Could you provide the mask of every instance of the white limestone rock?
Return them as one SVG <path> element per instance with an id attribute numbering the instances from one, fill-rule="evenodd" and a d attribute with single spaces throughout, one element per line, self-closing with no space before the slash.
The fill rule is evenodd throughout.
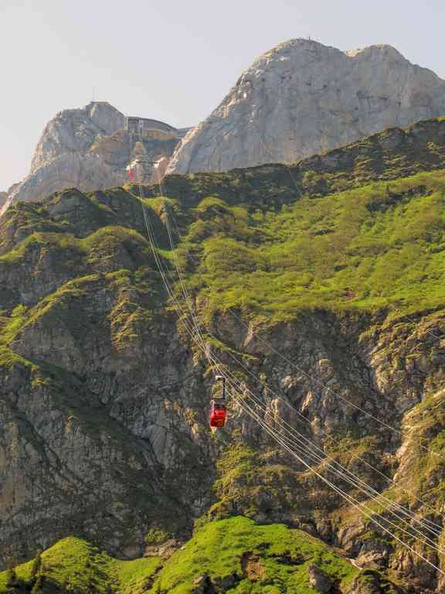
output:
<path id="1" fill-rule="evenodd" d="M 72 109 L 59 112 L 46 126 L 36 148 L 31 165 L 31 174 L 49 161 L 63 154 L 75 153 L 80 151 L 85 152 L 91 147 L 95 139 L 99 136 L 112 134 L 125 126 L 125 116 L 107 102 L 93 102 L 81 109 Z"/>
<path id="2" fill-rule="evenodd" d="M 0 197 L 0 216 L 15 201 L 33 201 L 40 200 L 56 191 L 74 187 L 84 191 L 92 191 L 125 184 L 130 179 L 127 168 L 130 163 L 134 163 L 135 181 L 147 183 L 158 180 L 159 172 L 155 164 L 162 160 L 164 172 L 166 167 L 165 162 L 171 155 L 184 131 L 178 131 L 169 137 L 160 138 L 155 135 L 130 134 L 126 128 L 126 117 L 107 102 L 94 102 L 81 109 L 71 109 L 60 112 L 47 124 L 36 148 L 32 162 L 30 174 L 23 180 L 10 188 L 6 197 Z"/>
<path id="3" fill-rule="evenodd" d="M 305 157 L 350 143 L 389 127 L 403 127 L 420 120 L 445 115 L 445 82 L 429 70 L 412 64 L 393 48 L 386 45 L 378 45 L 359 50 L 343 52 L 311 40 L 297 39 L 282 44 L 261 56 L 242 75 L 223 101 L 207 119 L 189 132 L 176 150 L 166 172 L 181 174 L 200 171 L 219 171 L 271 162 L 295 162 Z"/>
<path id="4" fill-rule="evenodd" d="M 13 203 L 20 200 L 38 200 L 50 195 L 55 192 L 67 188 L 77 188 L 82 191 L 90 191 L 120 185 L 121 179 L 108 164 L 104 163 L 100 157 L 94 154 L 66 153 L 58 156 L 38 168 L 24 180 L 14 192 L 9 195 L 8 200 L 4 205 L 4 210 Z"/>

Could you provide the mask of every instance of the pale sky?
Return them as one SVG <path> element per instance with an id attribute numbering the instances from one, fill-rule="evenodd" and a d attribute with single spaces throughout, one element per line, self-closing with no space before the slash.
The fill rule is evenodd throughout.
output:
<path id="1" fill-rule="evenodd" d="M 46 123 L 61 109 L 85 106 L 93 98 L 108 101 L 127 115 L 138 115 L 163 120 L 176 127 L 192 126 L 203 119 L 215 108 L 242 72 L 257 56 L 283 41 L 299 37 L 308 37 L 343 50 L 381 43 L 393 45 L 411 61 L 433 70 L 445 79 L 445 0 L 220 0 L 0 0 L 0 74 L 1 78 L 0 143 L 0 191 L 27 175 L 33 151 Z"/>

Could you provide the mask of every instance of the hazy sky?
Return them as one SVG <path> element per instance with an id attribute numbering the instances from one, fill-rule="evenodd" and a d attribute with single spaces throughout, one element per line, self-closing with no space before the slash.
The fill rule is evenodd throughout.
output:
<path id="1" fill-rule="evenodd" d="M 212 111 L 254 58 L 283 40 L 307 36 L 340 49 L 351 49 L 377 43 L 387 43 L 394 46 L 413 62 L 429 68 L 445 79 L 444 25 L 445 0 L 223 0 L 217 2 L 210 0 L 0 0 L 0 62 L 1 72 L 0 149 L 0 191 L 22 178 L 28 171 L 33 150 L 47 121 L 61 109 L 84 106 L 94 98 L 108 101 L 126 114 L 152 117 L 180 127 L 196 124 Z"/>

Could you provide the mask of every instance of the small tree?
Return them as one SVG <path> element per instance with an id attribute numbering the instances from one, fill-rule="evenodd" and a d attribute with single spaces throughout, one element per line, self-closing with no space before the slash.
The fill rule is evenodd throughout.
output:
<path id="1" fill-rule="evenodd" d="M 19 585 L 19 580 L 14 567 L 10 566 L 7 571 L 7 579 L 6 584 L 8 588 L 13 588 Z"/>
<path id="2" fill-rule="evenodd" d="M 151 546 L 155 546 L 160 545 L 166 542 L 172 535 L 164 529 L 157 527 L 152 527 L 148 532 L 144 540 L 147 545 Z"/>
<path id="3" fill-rule="evenodd" d="M 40 573 L 42 562 L 41 554 L 42 554 L 41 550 L 38 550 L 33 561 L 32 567 L 31 570 L 31 577 L 35 577 Z"/>
<path id="4" fill-rule="evenodd" d="M 21 590 L 22 582 L 18 577 L 14 566 L 11 563 L 7 570 L 6 589 L 6 594 L 15 594 Z"/>
<path id="5" fill-rule="evenodd" d="M 43 592 L 43 588 L 45 577 L 41 574 L 39 575 L 38 575 L 35 581 L 31 591 L 31 594 L 42 594 Z"/>

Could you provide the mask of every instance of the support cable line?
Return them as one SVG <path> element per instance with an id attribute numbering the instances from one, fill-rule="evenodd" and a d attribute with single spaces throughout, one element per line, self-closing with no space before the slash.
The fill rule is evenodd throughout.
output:
<path id="1" fill-rule="evenodd" d="M 236 389 L 237 385 L 231 373 L 226 371 L 226 369 L 224 373 L 221 368 L 221 362 L 210 355 L 210 357 L 206 347 L 205 342 L 200 331 L 199 326 L 195 326 L 195 321 L 193 324 L 193 328 L 185 321 L 182 310 L 176 298 L 173 293 L 172 289 L 168 285 L 168 292 L 174 299 L 175 305 L 180 316 L 179 317 L 185 325 L 188 332 L 196 344 L 200 347 L 204 354 L 213 365 L 218 368 L 218 372 L 223 374 L 230 383 L 229 385 L 233 383 Z M 397 529 L 400 530 L 412 538 L 416 538 L 416 536 L 410 532 L 404 529 L 390 521 L 384 518 L 383 521 L 386 521 Z M 437 551 L 437 546 L 435 542 L 430 539 L 424 540 L 422 538 L 421 542 L 427 546 Z M 311 456 L 311 451 L 307 447 L 303 447 L 303 449 L 300 448 L 300 453 L 302 453 Z M 289 447 L 289 439 L 281 437 L 278 443 L 286 445 Z M 368 511 L 367 515 L 372 521 L 372 516 L 369 514 L 377 515 L 370 508 L 366 508 Z M 339 475 L 341 479 L 349 478 L 340 473 L 334 469 L 334 474 Z M 378 522 L 377 523 L 380 527 L 386 531 L 388 530 L 385 526 Z M 152 233 L 153 229 L 151 228 L 149 232 L 150 239 L 154 238 Z M 355 500 L 355 504 L 362 508 L 364 504 L 360 503 Z M 348 502 L 352 502 L 352 497 L 346 494 Z M 309 469 L 315 472 L 313 468 L 308 464 L 304 465 Z M 416 532 L 424 537 L 423 533 L 414 528 Z M 161 270 L 161 274 L 164 279 L 166 279 L 165 273 Z M 403 518 L 396 514 L 395 515 L 399 520 L 403 520 Z M 320 461 L 320 457 L 315 457 L 315 462 Z M 152 244 L 152 250 L 156 251 L 156 247 Z M 156 259 L 162 267 L 162 263 L 156 258 Z M 431 563 L 425 558 L 423 558 L 426 562 Z M 275 432 L 275 439 L 277 442 L 277 436 Z M 364 493 L 369 496 L 369 491 Z M 258 400 L 254 403 L 258 406 Z M 413 552 L 415 552 L 414 549 L 409 549 Z M 358 483 L 354 483 L 355 486 L 360 486 L 356 484 Z M 184 295 L 184 298 L 187 298 L 187 295 Z M 268 425 L 269 429 L 269 434 L 271 430 Z M 295 446 L 295 442 L 291 442 Z M 392 505 L 395 502 L 391 502 Z M 313 453 L 312 458 L 314 459 Z M 178 274 L 180 272 L 178 269 Z M 401 540 L 397 538 L 397 536 L 396 539 Z M 238 387 L 239 390 L 239 384 Z"/>
<path id="2" fill-rule="evenodd" d="M 297 364 L 281 353 L 267 341 L 258 335 L 258 333 L 252 332 L 253 335 L 260 340 L 260 342 L 271 349 L 278 356 L 296 369 L 308 379 L 329 392 L 337 398 L 348 404 L 369 418 L 380 424 L 380 425 L 402 437 L 404 435 L 402 431 L 385 422 L 342 395 L 332 389 L 297 365 Z M 445 456 L 433 451 L 429 448 L 421 443 L 419 443 L 419 447 L 430 454 L 442 459 L 445 461 Z M 228 313 L 247 329 L 249 328 L 246 323 L 241 320 L 234 312 L 229 309 Z M 172 214 L 172 219 L 179 236 L 179 231 L 173 216 Z M 284 400 L 287 406 L 292 406 Z M 296 407 L 292 407 L 295 411 Z M 166 226 L 168 223 L 167 219 Z"/>
<path id="3" fill-rule="evenodd" d="M 269 385 L 264 382 L 251 370 L 238 359 L 232 352 L 228 351 L 227 355 L 259 384 L 265 386 L 272 395 L 294 412 L 306 423 L 310 425 L 310 421 L 295 407 L 289 403 L 272 389 Z M 185 298 L 189 312 L 196 326 L 199 327 L 199 322 L 196 318 L 196 314 L 191 303 L 191 299 L 187 292 L 186 285 L 180 270 L 169 222 L 167 217 L 165 224 L 166 226 L 178 278 L 179 278 L 184 298 Z M 362 458 L 357 456 L 366 466 L 380 475 L 396 489 L 401 490 L 409 494 L 436 515 L 443 517 L 438 510 L 427 504 L 412 492 L 403 487 L 394 484 L 393 480 L 381 471 Z M 342 397 L 326 386 L 316 378 L 306 372 L 295 363 L 277 351 L 271 344 L 260 337 L 256 332 L 252 334 L 286 361 L 297 369 L 311 381 L 330 391 L 334 396 Z M 428 519 L 418 519 L 417 517 L 415 521 L 437 536 L 442 532 L 443 526 Z M 370 413 L 346 399 L 342 399 L 357 407 L 362 413 L 370 415 Z M 247 328 L 247 325 L 234 313 L 230 312 L 236 320 Z M 180 236 L 179 230 L 176 224 L 173 213 L 170 214 L 178 236 Z M 388 428 L 402 435 L 403 433 L 385 423 L 382 423 Z M 400 506 L 406 513 L 406 509 L 396 503 L 388 499 L 391 503 L 391 506 Z M 374 490 L 375 494 L 384 497 L 378 491 Z M 339 441 L 332 437 L 332 440 L 339 445 Z M 324 450 L 320 450 L 324 456 L 327 456 Z M 381 422 L 375 417 L 373 417 L 376 421 Z M 427 448 L 430 453 L 436 454 Z"/>
<path id="4" fill-rule="evenodd" d="M 438 548 L 438 544 L 409 522 L 417 522 L 425 529 L 429 530 L 436 536 L 441 535 L 425 525 L 411 512 L 395 502 L 391 501 L 340 464 L 331 458 L 333 465 L 323 451 L 306 437 L 297 431 L 282 418 L 273 419 L 273 425 L 281 430 L 280 438 L 292 447 L 299 449 L 300 453 L 304 455 L 315 463 L 325 465 L 325 470 L 359 490 L 368 498 L 372 497 L 374 503 L 386 503 L 385 511 L 389 511 L 399 520 L 407 525 L 409 529 L 415 531 L 417 536 L 391 522 L 390 523 L 408 535 L 415 538 L 421 537 L 421 542 L 439 552 L 445 554 L 445 550 Z M 230 371 L 226 369 L 226 377 L 228 381 L 243 393 L 244 398 L 247 398 L 267 416 L 270 414 L 267 408 L 251 390 L 240 382 Z M 379 502 L 380 497 L 383 501 Z"/>
<path id="5" fill-rule="evenodd" d="M 299 438 L 294 435 L 286 426 L 285 422 L 281 419 L 273 419 L 273 426 L 280 435 L 283 441 L 287 443 L 289 446 L 297 449 L 311 461 L 315 464 L 325 466 L 319 472 L 325 471 L 345 482 L 357 489 L 368 498 L 372 498 L 372 503 L 381 505 L 385 504 L 384 512 L 389 512 L 398 520 L 406 525 L 408 529 L 416 533 L 415 534 L 395 524 L 386 518 L 385 520 L 409 536 L 415 538 L 427 546 L 445 555 L 445 550 L 439 547 L 437 543 L 412 524 L 412 522 L 418 523 L 424 528 L 432 530 L 426 527 L 410 512 L 395 502 L 388 499 L 340 464 L 334 460 L 329 463 L 329 458 L 322 456 L 315 451 L 318 448 L 312 442 L 303 436 Z M 250 392 L 247 398 L 267 416 L 269 412 Z M 440 536 L 435 532 L 433 532 L 434 536 Z M 360 503 L 361 507 L 365 504 Z"/>
<path id="6" fill-rule="evenodd" d="M 290 404 L 286 399 L 281 396 L 262 380 L 229 350 L 226 354 L 240 367 L 258 383 L 267 389 L 271 395 L 284 404 L 304 422 L 311 426 L 310 420 L 295 407 Z M 399 485 L 395 485 L 393 480 L 380 470 L 358 455 L 354 455 L 353 459 L 359 460 L 368 468 L 376 473 L 397 490 L 400 490 L 410 495 L 433 513 L 443 518 L 443 515 L 435 508 L 425 502 L 417 496 L 411 491 Z M 443 528 L 441 524 L 436 523 L 431 520 L 425 518 L 420 521 L 436 533 L 440 534 Z M 338 445 L 341 445 L 339 441 L 330 435 L 331 440 Z M 324 450 L 320 450 L 326 457 L 327 455 Z M 315 378 L 308 376 L 311 380 Z"/>
<path id="7" fill-rule="evenodd" d="M 439 567 L 404 541 L 387 527 L 380 523 L 376 518 L 377 514 L 365 507 L 356 500 L 318 472 L 301 458 L 298 453 L 293 450 L 286 442 L 280 439 L 267 424 L 262 422 L 261 418 L 251 409 L 247 406 L 242 404 L 242 401 L 234 397 L 234 399 L 241 408 L 252 418 L 257 421 L 270 436 L 285 450 L 336 492 L 346 501 L 355 508 L 363 515 L 394 539 L 400 544 L 440 573 L 445 576 L 445 572 Z"/>
<path id="8" fill-rule="evenodd" d="M 263 403 L 226 368 L 208 349 L 190 300 L 180 269 L 174 247 L 167 217 L 166 225 L 171 244 L 176 271 L 179 277 L 184 300 L 187 305 L 192 322 L 189 322 L 168 280 L 164 265 L 159 256 L 154 229 L 147 214 L 142 191 L 140 189 L 143 214 L 150 245 L 156 265 L 163 281 L 166 291 L 174 306 L 179 319 L 183 324 L 188 334 L 207 359 L 228 382 L 230 387 L 235 391 L 234 399 L 243 411 L 256 420 L 275 441 L 302 463 L 305 467 L 316 475 L 373 522 L 423 560 L 440 572 L 445 574 L 442 570 L 403 541 L 386 527 L 374 518 L 381 517 L 364 504 L 359 502 L 334 484 L 315 469 L 300 456 L 304 455 L 316 463 L 325 463 L 328 459 L 323 451 L 291 426 L 281 419 L 275 421 L 283 434 L 278 433 L 276 429 L 266 422 L 243 400 L 236 396 L 236 390 L 244 391 L 244 398 L 249 398 L 265 415 L 269 414 Z M 378 492 L 335 461 L 335 467 L 328 462 L 327 467 L 331 473 L 359 489 L 369 497 Z M 410 512 L 388 500 L 397 512 L 392 512 L 398 519 L 407 523 L 398 513 L 402 510 L 405 515 L 418 522 Z M 409 524 L 412 530 L 422 535 L 422 543 L 437 551 L 442 552 L 433 541 Z M 397 530 L 401 530 L 411 538 L 416 538 L 414 534 L 404 529 L 385 518 L 381 518 L 383 522 L 387 522 Z"/>

